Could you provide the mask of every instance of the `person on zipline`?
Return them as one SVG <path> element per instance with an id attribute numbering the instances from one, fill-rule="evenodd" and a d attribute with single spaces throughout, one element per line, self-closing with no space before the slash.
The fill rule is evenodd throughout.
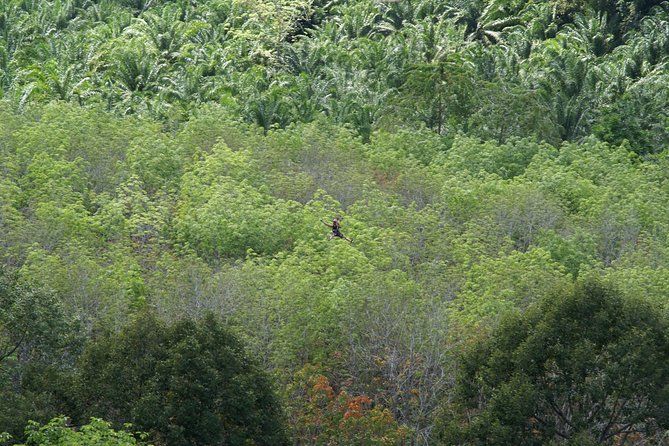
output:
<path id="1" fill-rule="evenodd" d="M 332 222 L 332 224 L 328 223 L 322 219 L 320 221 L 325 225 L 332 228 L 332 234 L 328 237 L 328 241 L 332 240 L 335 237 L 341 238 L 352 243 L 352 239 L 345 236 L 340 232 L 341 222 L 341 217 L 337 216 Z"/>

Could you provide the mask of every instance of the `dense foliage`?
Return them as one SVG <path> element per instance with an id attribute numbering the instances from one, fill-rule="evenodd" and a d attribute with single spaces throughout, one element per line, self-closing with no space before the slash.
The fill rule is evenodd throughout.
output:
<path id="1" fill-rule="evenodd" d="M 455 402 L 451 406 L 455 416 L 444 432 L 445 444 L 534 445 L 564 439 L 573 445 L 625 443 L 627 438 L 643 438 L 656 445 L 669 425 L 667 393 L 669 350 L 666 321 L 661 319 L 644 303 L 638 300 L 626 301 L 595 284 L 585 284 L 567 296 L 552 296 L 533 306 L 524 315 L 514 315 L 502 321 L 489 340 L 475 346 L 462 360 L 462 373 L 458 382 Z"/>
<path id="2" fill-rule="evenodd" d="M 65 408 L 67 396 L 59 393 L 58 389 L 68 373 L 68 361 L 79 353 L 81 345 L 81 338 L 77 333 L 77 325 L 66 313 L 61 301 L 52 293 L 40 292 L 20 284 L 17 276 L 0 267 L 0 400 L 2 404 L 0 411 L 0 424 L 2 431 L 21 432 L 27 419 L 48 417 Z"/>
<path id="3" fill-rule="evenodd" d="M 168 327 L 150 316 L 140 317 L 119 333 L 95 342 L 88 347 L 80 358 L 78 383 L 80 389 L 78 397 L 85 413 L 101 414 L 107 419 L 122 424 L 129 422 L 138 429 L 151 433 L 158 443 L 173 445 L 238 445 L 242 444 L 281 445 L 286 443 L 282 428 L 279 410 L 267 379 L 247 357 L 238 341 L 212 316 L 208 315 L 197 324 L 191 321 L 182 321 Z"/>
<path id="4" fill-rule="evenodd" d="M 439 440 L 545 444 L 567 441 L 520 410 L 542 407 L 532 386 L 547 376 L 548 362 L 569 368 L 547 345 L 587 346 L 601 355 L 581 351 L 584 383 L 649 378 L 650 369 L 632 355 L 662 355 L 669 301 L 669 76 L 669 3 L 655 0 L 398 0 L 278 0 L 268 3 L 245 0 L 7 0 L 0 2 L 0 260 L 0 426 L 20 442 L 49 429 L 67 436 L 60 415 L 118 434 L 129 421 L 155 444 L 273 443 L 316 444 L 431 444 Z M 661 421 L 651 429 L 602 439 L 619 444 L 646 444 L 668 438 Z M 343 215 L 342 232 L 355 241 L 326 240 L 330 230 L 318 221 Z M 463 400 L 461 376 L 482 376 L 494 369 L 473 387 L 485 401 Z M 545 344 L 514 360 L 532 334 L 545 333 Z M 561 432 L 577 443 L 604 432 L 579 428 Z M 560 381 L 552 397 L 590 396 Z M 517 416 L 512 423 L 477 428 L 498 415 Z M 564 338 L 557 328 L 567 322 L 594 330 L 575 330 Z M 592 320 L 592 310 L 615 313 L 615 318 Z M 461 416 L 464 409 L 477 412 L 468 426 Z M 628 356 L 611 352 L 629 340 Z M 666 395 L 655 386 L 656 409 Z M 597 291 L 583 289 L 584 283 L 599 283 Z M 570 307 L 575 299 L 593 304 Z M 537 404 L 522 406 L 525 395 Z"/>
<path id="5" fill-rule="evenodd" d="M 62 417 L 53 418 L 48 424 L 42 426 L 35 422 L 31 422 L 26 429 L 27 439 L 25 446 L 127 446 L 144 445 L 143 441 L 138 441 L 134 435 L 125 431 L 116 431 L 110 428 L 110 424 L 100 419 L 92 418 L 89 423 L 75 428 L 69 424 L 69 419 Z M 138 437 L 144 437 L 141 433 Z"/>
<path id="6" fill-rule="evenodd" d="M 627 138 L 638 153 L 658 152 L 669 140 L 667 128 L 666 57 L 669 47 L 669 6 L 661 0 L 559 0 L 340 1 L 277 0 L 271 4 L 242 0 L 180 1 L 106 0 L 6 0 L 0 9 L 0 91 L 20 104 L 55 99 L 87 105 L 96 104 L 123 114 L 148 113 L 168 121 L 180 121 L 202 102 L 216 102 L 267 131 L 272 127 L 311 121 L 323 113 L 337 123 L 352 125 L 365 139 L 377 128 L 426 126 L 443 135 L 460 131 L 501 142 L 513 136 L 536 136 L 549 141 L 577 140 L 591 133 L 616 144 Z"/>

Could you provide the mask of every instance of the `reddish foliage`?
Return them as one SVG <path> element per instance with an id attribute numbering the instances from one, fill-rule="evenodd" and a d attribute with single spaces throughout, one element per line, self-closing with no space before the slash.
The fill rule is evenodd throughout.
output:
<path id="1" fill-rule="evenodd" d="M 293 428 L 294 438 L 298 444 L 322 445 L 337 444 L 360 445 L 401 445 L 407 441 L 408 429 L 399 425 L 390 412 L 379 405 L 375 405 L 373 400 L 365 395 L 351 395 L 344 389 L 335 391 L 327 378 L 317 366 L 307 366 L 296 374 L 289 397 L 289 409 Z"/>

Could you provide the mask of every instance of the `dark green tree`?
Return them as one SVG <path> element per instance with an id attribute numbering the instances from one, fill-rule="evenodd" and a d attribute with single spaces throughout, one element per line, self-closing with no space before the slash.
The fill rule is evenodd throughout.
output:
<path id="1" fill-rule="evenodd" d="M 158 320 L 153 315 L 146 314 L 139 317 L 121 332 L 104 336 L 88 346 L 80 362 L 80 387 L 78 392 L 85 416 L 99 416 L 116 423 L 131 422 L 137 429 L 149 432 L 158 442 L 173 445 L 239 445 L 243 444 L 278 445 L 285 443 L 279 408 L 266 377 L 246 354 L 240 342 L 224 328 L 219 320 L 210 315 L 199 321 L 185 320 L 170 326 Z"/>
<path id="2" fill-rule="evenodd" d="M 651 441 L 658 430 L 667 428 L 669 424 L 667 401 L 669 370 L 669 344 L 666 320 L 642 300 L 621 298 L 616 292 L 593 282 L 576 286 L 575 291 L 545 299 L 521 314 L 505 317 L 489 338 L 468 350 L 463 356 L 454 400 L 447 405 L 440 436 L 444 444 L 529 445 L 557 444 L 630 444 L 633 439 Z"/>
<path id="3" fill-rule="evenodd" d="M 0 430 L 6 430 L 19 440 L 28 419 L 47 420 L 66 407 L 62 405 L 69 397 L 61 392 L 67 387 L 68 379 L 67 366 L 76 353 L 78 345 L 75 326 L 67 317 L 57 296 L 36 290 L 20 283 L 17 275 L 0 267 L 0 402 Z"/>

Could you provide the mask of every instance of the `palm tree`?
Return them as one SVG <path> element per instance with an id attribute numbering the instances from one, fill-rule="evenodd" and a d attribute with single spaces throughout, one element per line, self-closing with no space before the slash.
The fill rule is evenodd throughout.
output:
<path id="1" fill-rule="evenodd" d="M 462 52 L 465 47 L 465 40 L 464 27 L 447 22 L 447 21 L 435 23 L 429 20 L 424 20 L 413 25 L 405 27 L 402 34 L 404 35 L 411 52 L 419 56 L 420 63 L 437 63 L 443 60 L 450 54 L 454 52 Z M 415 56 L 413 63 L 417 63 Z"/>
<path id="2" fill-rule="evenodd" d="M 415 65 L 409 72 L 406 83 L 401 90 L 405 93 L 406 107 L 413 103 L 412 109 L 418 118 L 437 133 L 442 134 L 458 130 L 467 131 L 467 118 L 471 112 L 471 104 L 473 97 L 474 85 L 473 67 L 457 54 L 453 54 L 438 63 Z"/>
<path id="3" fill-rule="evenodd" d="M 81 15 L 82 19 L 88 21 L 90 31 L 98 35 L 101 33 L 107 36 L 107 40 L 120 37 L 123 32 L 132 22 L 133 16 L 127 8 L 123 8 L 114 0 L 99 0 L 101 1 L 90 4 Z"/>
<path id="4" fill-rule="evenodd" d="M 179 19 L 182 14 L 181 10 L 173 5 L 169 4 L 162 8 L 159 12 L 150 11 L 146 12 L 136 19 L 134 19 L 132 24 L 124 30 L 124 34 L 130 37 L 138 36 L 151 43 L 158 52 L 160 57 L 167 61 L 173 61 L 179 56 L 181 48 L 188 37 L 188 26 Z"/>
<path id="5" fill-rule="evenodd" d="M 367 70 L 357 69 L 349 70 L 338 67 L 328 67 L 325 71 L 327 82 L 328 94 L 323 96 L 323 108 L 325 113 L 337 123 L 344 124 L 351 124 L 363 138 L 363 140 L 368 140 L 379 116 L 387 106 L 387 100 L 394 90 L 385 88 L 383 81 L 370 74 Z M 348 62 L 354 65 L 354 57 L 353 53 Z"/>
<path id="6" fill-rule="evenodd" d="M 407 0 L 403 1 L 400 1 L 388 3 L 382 3 L 381 5 L 383 9 L 381 19 L 374 29 L 375 33 L 379 33 L 383 35 L 391 34 L 399 31 L 405 24 L 414 23 L 416 18 L 416 4 L 411 0 Z"/>
<path id="7" fill-rule="evenodd" d="M 285 79 L 278 78 L 272 71 L 260 66 L 255 66 L 251 70 L 241 73 L 234 83 L 236 87 L 235 96 L 243 98 L 242 112 L 248 120 L 254 122 L 263 128 L 264 133 L 268 132 L 273 125 L 286 126 L 292 119 L 290 103 L 291 92 L 290 87 Z"/>
<path id="8" fill-rule="evenodd" d="M 12 83 L 12 74 L 10 71 L 9 56 L 5 47 L 0 39 L 0 99 L 3 94 L 9 87 Z"/>
<path id="9" fill-rule="evenodd" d="M 487 3 L 467 1 L 459 7 L 454 8 L 449 11 L 449 15 L 454 19 L 456 23 L 461 24 L 465 26 L 465 33 L 468 41 L 477 41 L 488 44 L 494 44 L 499 43 L 501 36 L 501 32 L 506 28 L 518 25 L 522 23 L 522 19 L 520 15 L 516 15 L 521 11 L 513 11 L 509 10 L 506 0 L 491 0 Z"/>
<path id="10" fill-rule="evenodd" d="M 295 118 L 303 122 L 311 122 L 323 109 L 323 104 L 328 96 L 329 83 L 321 79 L 313 78 L 306 73 L 301 73 L 287 78 L 287 89 L 290 93 L 290 107 L 292 108 Z"/>
<path id="11" fill-rule="evenodd" d="M 614 35 L 609 32 L 608 27 L 608 18 L 606 13 L 599 13 L 592 12 L 583 14 L 576 14 L 573 23 L 565 25 L 564 34 L 569 40 L 569 44 L 572 49 L 585 53 L 589 53 L 599 57 L 609 52 L 613 49 L 615 41 Z"/>
<path id="12" fill-rule="evenodd" d="M 407 25 L 401 33 L 406 39 L 411 54 L 404 66 L 403 81 L 398 89 L 400 94 L 392 101 L 399 110 L 399 114 L 414 122 L 423 122 L 430 128 L 440 134 L 460 128 L 465 129 L 466 117 L 469 113 L 470 100 L 475 78 L 472 64 L 469 58 L 464 35 L 464 27 L 445 22 L 435 23 L 430 20 L 422 20 L 414 25 Z"/>
<path id="13" fill-rule="evenodd" d="M 124 114 L 133 113 L 140 109 L 146 108 L 149 99 L 159 94 L 160 86 L 166 71 L 166 63 L 160 60 L 155 50 L 151 44 L 141 39 L 133 39 L 129 41 L 120 38 L 109 42 L 98 50 L 95 59 L 94 81 L 109 110 L 118 109 Z"/>
<path id="14" fill-rule="evenodd" d="M 122 0 L 122 6 L 128 7 L 132 9 L 134 15 L 137 16 L 141 15 L 142 13 L 150 8 L 156 4 L 160 0 Z"/>
<path id="15" fill-rule="evenodd" d="M 536 85 L 548 106 L 553 112 L 556 123 L 560 128 L 560 135 L 562 140 L 573 140 L 582 135 L 589 126 L 589 121 L 599 102 L 596 92 L 598 85 L 598 80 L 593 69 L 594 63 L 593 56 L 585 56 L 568 51 L 565 42 L 547 41 L 540 51 L 530 59 L 532 65 L 538 68 L 535 75 Z"/>
<path id="16" fill-rule="evenodd" d="M 20 106 L 34 99 L 41 101 L 52 99 L 58 99 L 64 101 L 69 101 L 75 99 L 81 104 L 83 104 L 84 98 L 89 95 L 87 83 L 88 79 L 80 76 L 77 67 L 57 60 L 52 59 L 38 65 L 31 65 L 20 71 L 18 75 L 22 82 L 20 104 Z"/>
<path id="17" fill-rule="evenodd" d="M 337 14 L 334 19 L 338 26 L 338 31 L 349 38 L 367 37 L 373 34 L 376 26 L 382 19 L 382 15 L 377 4 L 369 0 L 363 1 L 333 8 L 333 12 Z"/>
<path id="18" fill-rule="evenodd" d="M 11 2 L 0 2 L 0 36 L 2 36 L 8 57 L 11 58 L 16 50 L 22 46 L 23 42 L 28 40 L 32 37 L 31 32 L 31 15 L 26 9 L 22 8 L 18 2 L 9 1 Z"/>
<path id="19" fill-rule="evenodd" d="M 383 48 L 383 63 L 376 66 L 382 71 L 385 79 L 385 83 L 389 89 L 397 90 L 405 81 L 405 75 L 409 68 L 415 61 L 415 55 L 412 50 L 411 45 L 411 38 L 405 30 L 401 32 L 393 34 L 378 42 Z"/>
<path id="20" fill-rule="evenodd" d="M 319 75 L 327 61 L 329 51 L 328 42 L 317 38 L 307 38 L 302 36 L 297 38 L 292 44 L 284 44 L 281 48 L 278 59 L 287 72 L 297 75 L 305 74 L 311 77 L 315 77 Z"/>
<path id="21" fill-rule="evenodd" d="M 669 3 L 665 2 L 651 10 L 651 14 L 643 19 L 639 30 L 632 35 L 628 42 L 631 45 L 635 48 L 634 53 L 639 56 L 644 61 L 652 65 L 659 63 L 669 54 Z"/>
<path id="22" fill-rule="evenodd" d="M 166 66 L 164 62 L 159 61 L 157 56 L 151 49 L 147 42 L 139 40 L 133 40 L 122 46 L 112 53 L 113 66 L 110 70 L 113 77 L 114 81 L 124 89 L 131 92 L 139 92 L 148 91 L 156 88 L 156 83 L 159 81 L 163 71 Z"/>

